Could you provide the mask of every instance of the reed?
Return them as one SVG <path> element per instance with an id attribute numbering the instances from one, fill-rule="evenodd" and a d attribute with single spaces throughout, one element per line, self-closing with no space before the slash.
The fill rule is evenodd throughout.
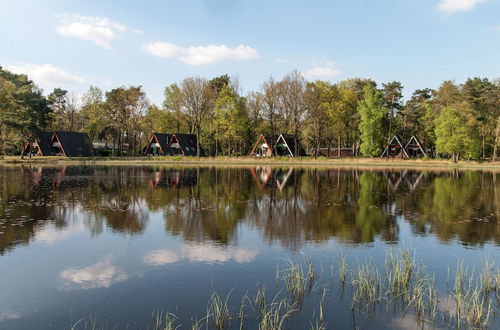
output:
<path id="1" fill-rule="evenodd" d="M 315 272 L 311 258 L 307 255 L 303 255 L 303 262 L 296 262 L 287 258 L 285 267 L 280 272 L 291 301 L 300 305 L 304 297 L 312 292 L 317 282 L 317 276 Z"/>
<path id="2" fill-rule="evenodd" d="M 365 307 L 381 300 L 382 284 L 378 269 L 373 264 L 360 264 L 353 272 L 351 276 L 351 285 L 354 290 L 353 298 L 353 306 L 357 303 L 361 307 Z"/>
<path id="3" fill-rule="evenodd" d="M 217 329 L 225 329 L 228 325 L 231 318 L 228 302 L 229 297 L 231 293 L 230 291 L 226 298 L 221 297 L 218 293 L 214 291 L 211 296 L 207 308 L 207 317 L 210 316 L 213 322 L 213 326 Z"/>
<path id="4" fill-rule="evenodd" d="M 151 327 L 147 327 L 147 329 L 156 330 L 174 330 L 180 328 L 180 323 L 179 325 L 175 324 L 177 323 L 177 316 L 172 313 L 168 312 L 164 312 L 160 310 L 157 310 L 152 313 L 152 325 Z"/>

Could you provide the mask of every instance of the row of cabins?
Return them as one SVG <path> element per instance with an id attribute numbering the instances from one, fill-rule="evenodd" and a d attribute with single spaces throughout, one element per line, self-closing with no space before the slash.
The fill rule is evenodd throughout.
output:
<path id="1" fill-rule="evenodd" d="M 40 132 L 32 141 L 25 144 L 23 152 L 26 155 L 53 156 L 82 157 L 89 157 L 104 151 L 116 149 L 116 145 L 110 145 L 103 142 L 96 142 L 92 143 L 85 133 L 61 131 L 53 132 Z M 143 150 L 143 155 L 156 156 L 197 156 L 197 135 L 176 133 L 172 134 L 160 133 L 153 133 L 148 144 Z M 305 156 L 305 151 L 300 145 L 296 146 L 293 135 L 282 134 L 278 136 L 265 135 L 261 132 L 249 156 L 258 157 L 266 157 L 279 156 L 292 157 Z M 381 157 L 402 158 L 416 158 L 425 156 L 426 152 L 416 137 L 412 136 L 405 146 L 398 137 L 394 136 L 382 153 Z M 337 157 L 353 157 L 353 152 L 351 148 L 319 148 L 316 154 L 330 158 Z"/>
<path id="2" fill-rule="evenodd" d="M 23 155 L 52 156 L 83 157 L 89 157 L 99 154 L 105 154 L 118 149 L 116 145 L 103 142 L 91 142 L 87 134 L 78 132 L 57 131 L 51 132 L 43 131 L 34 136 L 32 141 L 25 143 L 23 150 Z M 197 156 L 197 140 L 196 135 L 188 134 L 170 134 L 154 133 L 151 137 L 147 147 L 143 151 L 143 155 L 166 155 Z M 122 153 L 126 153 L 128 146 L 125 143 L 122 147 Z"/>

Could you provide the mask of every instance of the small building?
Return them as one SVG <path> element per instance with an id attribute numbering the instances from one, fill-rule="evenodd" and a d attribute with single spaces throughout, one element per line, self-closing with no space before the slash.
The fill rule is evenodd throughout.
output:
<path id="1" fill-rule="evenodd" d="M 417 136 L 412 136 L 404 148 L 407 154 L 410 158 L 419 158 L 427 155 L 419 141 L 416 137 Z"/>
<path id="2" fill-rule="evenodd" d="M 318 156 L 321 156 L 329 158 L 353 157 L 354 156 L 352 148 L 318 148 Z"/>
<path id="3" fill-rule="evenodd" d="M 172 154 L 169 146 L 171 138 L 172 138 L 172 134 L 160 133 L 153 133 L 148 144 L 148 145 L 144 151 L 144 155 L 159 156 L 163 156 Z"/>
<path id="4" fill-rule="evenodd" d="M 197 156 L 197 136 L 193 134 L 186 134 L 176 133 L 171 136 L 167 152 L 171 155 L 193 156 Z M 202 151 L 200 146 L 200 155 L 203 155 Z"/>
<path id="5" fill-rule="evenodd" d="M 92 144 L 91 144 L 87 134 L 78 132 L 61 131 L 57 131 L 53 133 L 49 144 L 51 148 L 54 155 L 60 155 L 68 157 L 91 157 L 93 154 Z"/>
<path id="6" fill-rule="evenodd" d="M 281 134 L 278 138 L 274 147 L 276 156 L 280 156 L 293 157 L 302 156 L 306 154 L 299 144 L 296 155 L 296 150 L 295 139 L 293 135 Z"/>
<path id="7" fill-rule="evenodd" d="M 409 157 L 405 149 L 399 139 L 395 134 L 387 146 L 384 150 L 381 156 L 381 158 L 385 157 L 390 158 L 409 158 Z"/>
<path id="8" fill-rule="evenodd" d="M 270 157 L 274 155 L 274 145 L 276 140 L 273 136 L 269 135 L 265 135 L 261 132 L 250 154 L 250 156 L 255 157 Z"/>
<path id="9" fill-rule="evenodd" d="M 52 155 L 52 150 L 50 146 L 50 141 L 54 132 L 46 131 L 42 131 L 37 134 L 32 136 L 32 141 L 26 142 L 23 149 L 23 154 L 27 155 L 42 156 L 48 156 Z"/>

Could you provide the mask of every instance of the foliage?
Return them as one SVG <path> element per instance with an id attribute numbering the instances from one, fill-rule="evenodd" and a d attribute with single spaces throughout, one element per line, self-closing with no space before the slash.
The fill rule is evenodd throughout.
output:
<path id="1" fill-rule="evenodd" d="M 361 118 L 360 124 L 361 138 L 361 151 L 363 155 L 372 157 L 380 155 L 384 141 L 383 130 L 382 132 L 383 119 L 387 109 L 384 107 L 382 94 L 372 86 L 368 85 L 364 87 L 364 99 L 359 104 L 359 110 Z"/>

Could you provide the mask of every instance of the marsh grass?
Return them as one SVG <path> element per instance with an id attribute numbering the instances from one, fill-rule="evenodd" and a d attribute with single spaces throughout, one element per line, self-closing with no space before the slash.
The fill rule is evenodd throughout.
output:
<path id="1" fill-rule="evenodd" d="M 437 288 L 435 276 L 428 273 L 424 265 L 416 261 L 414 251 L 402 250 L 389 250 L 386 254 L 384 264 L 379 267 L 369 261 L 361 261 L 348 265 L 345 257 L 339 257 L 336 272 L 333 266 L 329 266 L 331 279 L 326 284 L 322 282 L 322 271 L 316 272 L 311 258 L 305 254 L 295 259 L 288 259 L 277 267 L 276 275 L 276 287 L 271 286 L 270 292 L 266 292 L 266 288 L 262 283 L 256 286 L 255 294 L 249 296 L 248 291 L 243 295 L 239 307 L 234 308 L 234 317 L 239 319 L 239 324 L 231 324 L 233 317 L 229 300 L 232 289 L 227 296 L 222 296 L 213 289 L 206 308 L 206 314 L 202 319 L 192 318 L 185 325 L 194 330 L 206 329 L 249 328 L 257 328 L 263 330 L 282 329 L 290 325 L 296 326 L 291 318 L 303 321 L 305 310 L 314 310 L 309 326 L 310 329 L 325 329 L 328 317 L 336 303 L 331 304 L 331 290 L 336 284 L 341 288 L 339 300 L 345 292 L 349 294 L 351 311 L 353 318 L 355 314 L 367 319 L 375 318 L 386 306 L 387 319 L 411 315 L 421 328 L 446 326 L 454 328 L 487 328 L 499 312 L 500 274 L 497 266 L 491 261 L 485 261 L 479 271 L 466 267 L 463 261 L 458 262 L 454 271 L 449 270 L 446 281 Z M 147 329 L 177 329 L 180 327 L 177 316 L 169 312 L 155 311 Z M 110 328 L 106 325 L 102 326 L 97 324 L 97 319 L 91 316 L 78 321 L 71 326 L 70 330 L 85 329 L 96 330 Z M 306 329 L 308 324 L 301 323 Z"/>
<path id="2" fill-rule="evenodd" d="M 217 329 L 224 329 L 228 326 L 231 319 L 231 315 L 229 306 L 228 302 L 231 292 L 224 298 L 214 291 L 211 296 L 208 303 L 207 310 L 207 323 L 209 319 L 211 319 L 214 327 Z"/>
<path id="3" fill-rule="evenodd" d="M 302 261 L 295 261 L 291 259 L 286 260 L 284 268 L 281 269 L 280 274 L 282 280 L 283 280 L 291 302 L 300 306 L 305 296 L 310 294 L 314 289 L 317 283 L 318 276 L 314 270 L 314 266 L 310 257 L 306 255 L 302 255 L 303 259 Z"/>

